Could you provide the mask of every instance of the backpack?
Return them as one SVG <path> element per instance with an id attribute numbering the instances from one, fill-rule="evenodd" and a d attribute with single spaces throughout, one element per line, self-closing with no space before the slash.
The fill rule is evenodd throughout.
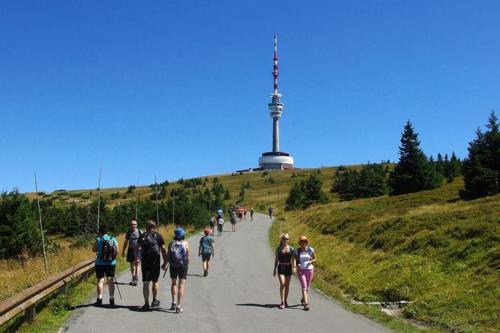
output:
<path id="1" fill-rule="evenodd" d="M 106 239 L 102 238 L 101 246 L 100 259 L 104 261 L 111 261 L 116 259 L 117 253 L 117 249 L 114 241 L 110 238 L 111 239 Z"/>
<path id="2" fill-rule="evenodd" d="M 157 235 L 155 232 L 146 232 L 142 234 L 140 238 L 141 242 L 141 247 L 143 255 L 148 256 L 160 256 L 160 248 L 158 244 Z"/>
<path id="3" fill-rule="evenodd" d="M 170 249 L 170 253 L 169 260 L 171 267 L 181 267 L 187 265 L 186 250 L 182 241 L 174 240 L 171 242 Z"/>

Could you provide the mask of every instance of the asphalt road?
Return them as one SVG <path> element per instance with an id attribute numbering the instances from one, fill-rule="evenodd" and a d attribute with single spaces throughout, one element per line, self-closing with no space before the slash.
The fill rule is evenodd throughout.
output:
<path id="1" fill-rule="evenodd" d="M 267 216 L 256 214 L 253 222 L 249 220 L 237 224 L 237 232 L 231 232 L 229 222 L 225 226 L 225 231 L 221 237 L 215 237 L 216 256 L 212 259 L 209 275 L 204 278 L 200 259 L 197 255 L 198 244 L 201 234 L 189 238 L 192 253 L 186 286 L 184 313 L 177 314 L 169 309 L 171 301 L 169 276 L 160 280 L 160 308 L 154 311 L 144 312 L 139 308 L 144 304 L 141 284 L 136 287 L 129 286 L 130 274 L 128 270 L 118 276 L 123 300 L 116 296 L 117 308 L 98 308 L 91 305 L 81 305 L 62 328 L 61 332 L 122 332 L 260 332 L 294 331 L 311 332 L 389 332 L 389 330 L 366 318 L 343 309 L 340 305 L 326 298 L 313 290 L 310 294 L 310 312 L 303 311 L 300 305 L 300 285 L 294 277 L 290 287 L 289 304 L 293 307 L 282 310 L 278 309 L 279 301 L 279 280 L 272 277 L 274 256 L 268 244 L 268 232 L 271 221 Z M 107 287 L 105 287 L 104 304 L 108 303 Z"/>

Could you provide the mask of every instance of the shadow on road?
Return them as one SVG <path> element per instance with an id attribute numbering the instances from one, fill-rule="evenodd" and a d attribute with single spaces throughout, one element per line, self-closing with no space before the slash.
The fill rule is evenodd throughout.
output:
<path id="1" fill-rule="evenodd" d="M 241 306 L 249 306 L 254 307 L 271 308 L 278 308 L 279 304 L 267 304 L 249 303 L 239 303 L 234 305 Z"/>
<path id="2" fill-rule="evenodd" d="M 187 274 L 187 276 L 196 277 L 201 277 L 199 278 L 205 277 L 203 275 L 199 274 Z"/>

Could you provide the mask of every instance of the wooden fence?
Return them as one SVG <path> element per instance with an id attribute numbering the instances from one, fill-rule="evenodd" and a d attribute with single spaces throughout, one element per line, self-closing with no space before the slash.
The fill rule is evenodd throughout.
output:
<path id="1" fill-rule="evenodd" d="M 94 259 L 90 259 L 82 262 L 66 270 L 16 294 L 5 300 L 0 303 L 0 327 L 19 314 L 24 312 L 28 320 L 33 320 L 36 314 L 36 304 L 51 294 L 61 289 L 66 287 L 69 282 L 86 274 L 94 268 Z"/>

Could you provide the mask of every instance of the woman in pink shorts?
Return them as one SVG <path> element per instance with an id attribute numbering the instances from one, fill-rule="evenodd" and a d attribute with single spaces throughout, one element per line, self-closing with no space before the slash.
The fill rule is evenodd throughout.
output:
<path id="1" fill-rule="evenodd" d="M 307 237 L 303 235 L 299 237 L 299 247 L 296 252 L 296 261 L 298 270 L 298 274 L 299 280 L 301 284 L 302 290 L 302 297 L 301 302 L 304 307 L 305 312 L 309 310 L 308 296 L 308 292 L 314 273 L 314 268 L 312 263 L 317 261 L 316 254 L 313 248 L 308 245 L 308 241 Z"/>

